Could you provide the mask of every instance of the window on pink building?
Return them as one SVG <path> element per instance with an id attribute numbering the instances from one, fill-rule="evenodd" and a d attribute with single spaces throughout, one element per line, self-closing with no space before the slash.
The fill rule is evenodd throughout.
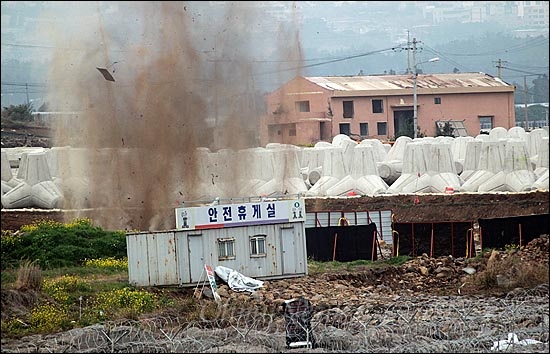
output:
<path id="1" fill-rule="evenodd" d="M 368 123 L 360 123 L 360 135 L 363 136 L 367 136 L 369 135 L 368 128 Z"/>
<path id="2" fill-rule="evenodd" d="M 434 97 L 434 104 L 441 104 L 441 98 L 439 97 Z"/>
<path id="3" fill-rule="evenodd" d="M 479 116 L 480 126 L 480 130 L 482 130 L 487 131 L 492 129 L 493 127 L 493 117 L 491 116 Z"/>
<path id="4" fill-rule="evenodd" d="M 295 104 L 295 108 L 297 112 L 310 112 L 310 102 L 308 101 L 296 101 Z"/>
<path id="5" fill-rule="evenodd" d="M 373 99 L 372 102 L 372 112 L 375 113 L 383 113 L 383 100 L 381 99 Z"/>
<path id="6" fill-rule="evenodd" d="M 340 123 L 339 126 L 340 134 L 350 135 L 351 132 L 350 125 L 349 123 Z"/>
<path id="7" fill-rule="evenodd" d="M 387 135 L 387 123 L 385 122 L 377 122 L 377 135 Z"/>
<path id="8" fill-rule="evenodd" d="M 346 118 L 353 118 L 354 116 L 354 102 L 352 101 L 343 101 L 343 117 Z"/>

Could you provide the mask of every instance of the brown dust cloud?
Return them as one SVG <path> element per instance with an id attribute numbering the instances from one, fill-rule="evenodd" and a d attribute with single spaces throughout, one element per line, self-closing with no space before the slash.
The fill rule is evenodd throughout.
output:
<path id="1" fill-rule="evenodd" d="M 221 198 L 244 197 L 230 194 L 238 190 L 230 186 L 233 181 L 246 177 L 247 171 L 227 159 L 211 162 L 206 152 L 230 152 L 259 146 L 259 120 L 265 109 L 261 100 L 270 77 L 264 76 L 257 82 L 257 73 L 280 68 L 290 62 L 298 68 L 302 58 L 295 16 L 271 31 L 264 30 L 262 26 L 274 26 L 268 22 L 260 22 L 265 16 L 261 7 L 253 6 L 254 2 L 227 2 L 223 4 L 198 7 L 198 2 L 105 2 L 77 10 L 70 25 L 44 29 L 57 44 L 50 68 L 48 100 L 57 111 L 73 112 L 59 118 L 54 124 L 54 147 L 50 150 L 57 164 L 65 202 L 63 208 L 92 219 L 94 223 L 108 229 L 145 230 L 165 230 L 175 228 L 174 208 L 185 202 L 213 196 L 209 190 L 223 184 L 230 187 L 216 190 Z M 297 69 L 293 71 L 283 70 L 271 77 L 279 85 L 300 73 Z M 258 53 L 273 63 L 271 68 L 259 67 Z M 205 165 L 215 165 L 224 161 L 224 165 L 213 173 Z M 115 81 L 107 81 L 99 69 L 106 69 Z"/>

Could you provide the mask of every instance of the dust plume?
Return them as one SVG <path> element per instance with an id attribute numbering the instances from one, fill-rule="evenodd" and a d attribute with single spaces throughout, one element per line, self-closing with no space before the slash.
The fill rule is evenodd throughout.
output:
<path id="1" fill-rule="evenodd" d="M 187 200 L 196 200 L 204 196 L 205 176 L 198 173 L 205 162 L 198 150 L 207 148 L 211 151 L 236 150 L 257 146 L 259 117 L 265 109 L 255 104 L 258 91 L 254 85 L 252 52 L 258 44 L 249 39 L 250 25 L 259 15 L 257 8 L 244 2 L 226 3 L 220 22 L 204 20 L 210 15 L 183 2 L 109 2 L 84 8 L 78 17 L 79 27 L 51 29 L 51 38 L 58 40 L 50 71 L 49 101 L 55 106 L 55 110 L 77 112 L 55 123 L 55 155 L 59 165 L 59 177 L 65 197 L 65 209 L 77 209 L 105 228 L 151 230 L 171 229 L 175 227 L 174 208 Z M 228 164 L 217 182 L 229 184 L 242 172 Z M 96 68 L 107 69 L 116 81 L 107 81 Z M 291 49 L 286 41 L 283 47 Z"/>

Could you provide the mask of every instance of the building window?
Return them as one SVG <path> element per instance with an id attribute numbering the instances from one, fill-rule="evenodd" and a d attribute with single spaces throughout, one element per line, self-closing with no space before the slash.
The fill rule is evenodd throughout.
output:
<path id="1" fill-rule="evenodd" d="M 309 101 L 296 101 L 295 104 L 295 108 L 297 112 L 310 112 L 310 105 Z"/>
<path id="2" fill-rule="evenodd" d="M 383 100 L 379 99 L 373 99 L 372 102 L 372 112 L 375 113 L 383 113 Z"/>
<path id="3" fill-rule="evenodd" d="M 491 116 L 481 116 L 479 117 L 480 125 L 480 131 L 488 131 L 492 129 L 493 127 L 493 117 Z"/>
<path id="4" fill-rule="evenodd" d="M 235 239 L 233 238 L 224 238 L 222 239 L 217 239 L 218 243 L 218 259 L 221 260 L 234 259 L 235 257 L 234 244 L 235 246 Z"/>
<path id="5" fill-rule="evenodd" d="M 339 126 L 340 130 L 340 134 L 344 134 L 349 136 L 351 132 L 350 128 L 350 124 L 348 123 L 340 123 Z"/>
<path id="6" fill-rule="evenodd" d="M 439 97 L 435 97 L 434 100 L 434 104 L 441 104 L 441 98 Z"/>
<path id="7" fill-rule="evenodd" d="M 291 124 L 289 128 L 288 134 L 290 135 L 288 136 L 296 136 L 296 124 Z"/>
<path id="8" fill-rule="evenodd" d="M 387 123 L 385 122 L 377 122 L 377 135 L 387 135 Z"/>
<path id="9" fill-rule="evenodd" d="M 369 135 L 368 130 L 368 123 L 360 123 L 360 135 L 363 136 L 367 136 Z"/>
<path id="10" fill-rule="evenodd" d="M 354 102 L 352 101 L 343 101 L 343 117 L 346 118 L 353 118 L 354 114 Z"/>
<path id="11" fill-rule="evenodd" d="M 265 248 L 266 235 L 255 235 L 250 237 L 250 255 L 254 257 L 265 257 L 266 255 L 266 246 Z"/>

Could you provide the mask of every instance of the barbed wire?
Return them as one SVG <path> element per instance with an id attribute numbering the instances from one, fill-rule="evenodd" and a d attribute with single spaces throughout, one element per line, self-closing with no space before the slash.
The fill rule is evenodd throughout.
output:
<path id="1" fill-rule="evenodd" d="M 452 296 L 422 298 L 414 297 L 393 300 L 387 299 L 376 304 L 350 305 L 325 309 L 313 309 L 310 326 L 303 327 L 308 333 L 315 347 L 290 348 L 287 344 L 290 321 L 277 308 L 245 305 L 240 307 L 218 306 L 212 301 L 205 303 L 196 319 L 190 320 L 183 316 L 159 316 L 135 320 L 113 321 L 75 329 L 63 333 L 46 335 L 37 340 L 3 340 L 2 352 L 11 353 L 28 352 L 167 353 L 232 352 L 325 352 L 329 353 L 352 352 L 416 353 L 545 352 L 549 351 L 549 288 L 547 284 L 528 290 L 516 290 L 503 297 Z M 518 340 L 513 344 L 504 342 L 510 334 L 516 334 Z"/>

